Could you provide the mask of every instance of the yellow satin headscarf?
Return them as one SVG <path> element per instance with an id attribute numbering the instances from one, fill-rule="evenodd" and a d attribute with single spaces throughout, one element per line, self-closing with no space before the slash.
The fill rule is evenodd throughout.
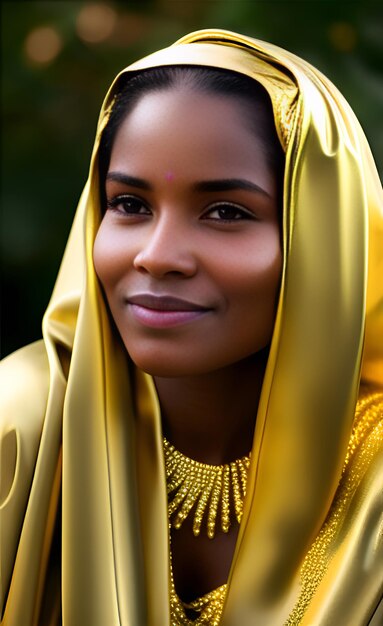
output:
<path id="1" fill-rule="evenodd" d="M 244 513 L 229 577 L 222 624 L 232 626 L 299 624 L 311 625 L 368 624 L 379 601 L 382 546 L 378 531 L 382 500 L 378 469 L 383 460 L 378 435 L 379 395 L 360 390 L 360 382 L 383 385 L 383 238 L 382 191 L 366 138 L 348 104 L 327 78 L 303 60 L 273 45 L 226 31 L 206 30 L 190 34 L 174 44 L 128 67 L 122 75 L 152 67 L 183 64 L 226 68 L 258 80 L 270 94 L 278 135 L 286 154 L 283 224 L 284 264 L 277 316 L 257 417 Z M 169 560 L 167 502 L 159 405 L 151 378 L 133 367 L 111 327 L 92 263 L 92 247 L 100 221 L 97 164 L 98 144 L 118 87 L 118 76 L 107 95 L 100 117 L 88 182 L 82 195 L 53 295 L 42 324 L 44 340 L 19 351 L 2 362 L 2 380 L 1 595 L 4 626 L 24 626 L 60 623 L 60 601 L 64 626 L 166 626 L 169 622 Z"/>

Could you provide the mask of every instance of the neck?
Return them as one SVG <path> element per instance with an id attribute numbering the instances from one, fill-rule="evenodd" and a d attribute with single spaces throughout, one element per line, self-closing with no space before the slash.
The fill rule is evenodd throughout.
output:
<path id="1" fill-rule="evenodd" d="M 161 407 L 163 428 L 164 435 L 180 452 L 198 461 L 214 464 L 226 463 L 248 454 L 251 449 L 257 410 L 267 357 L 267 352 L 263 351 L 226 368 L 198 376 L 170 378 L 154 377 Z"/>

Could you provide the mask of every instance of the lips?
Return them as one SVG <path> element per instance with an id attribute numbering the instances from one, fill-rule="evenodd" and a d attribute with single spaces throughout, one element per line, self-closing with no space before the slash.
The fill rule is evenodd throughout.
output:
<path id="1" fill-rule="evenodd" d="M 158 296 L 151 294 L 139 294 L 127 297 L 128 304 L 138 305 L 138 306 L 147 308 L 153 310 L 166 312 L 175 311 L 207 311 L 208 308 L 193 302 L 173 297 L 174 296 Z"/>
<path id="2" fill-rule="evenodd" d="M 143 326 L 155 329 L 165 329 L 183 325 L 198 320 L 206 315 L 211 309 L 196 303 L 171 296 L 158 296 L 151 294 L 137 294 L 126 299 L 128 305 L 128 309 L 136 322 Z"/>

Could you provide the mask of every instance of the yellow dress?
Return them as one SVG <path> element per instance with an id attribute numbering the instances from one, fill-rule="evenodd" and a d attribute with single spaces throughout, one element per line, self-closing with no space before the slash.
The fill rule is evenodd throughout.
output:
<path id="1" fill-rule="evenodd" d="M 261 82 L 271 96 L 277 132 L 286 154 L 283 221 L 283 273 L 276 321 L 257 416 L 243 516 L 228 581 L 220 622 L 223 626 L 288 625 L 322 626 L 380 624 L 382 620 L 382 472 L 383 315 L 382 310 L 382 190 L 367 142 L 353 112 L 334 86 L 319 72 L 298 57 L 275 46 L 226 31 L 208 30 L 194 33 L 125 69 L 123 73 L 155 66 L 182 64 L 221 67 L 245 74 Z M 60 624 L 67 626 L 163 626 L 171 623 L 169 551 L 166 487 L 159 406 L 151 378 L 133 367 L 110 325 L 92 262 L 92 249 L 100 218 L 97 171 L 97 148 L 118 84 L 118 76 L 107 95 L 100 117 L 88 181 L 83 192 L 55 288 L 43 322 L 43 340 L 12 354 L 1 364 L 1 612 L 4 626 Z"/>

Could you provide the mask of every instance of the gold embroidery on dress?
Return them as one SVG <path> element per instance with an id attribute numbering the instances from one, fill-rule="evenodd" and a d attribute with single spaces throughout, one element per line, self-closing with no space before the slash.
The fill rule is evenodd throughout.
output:
<path id="1" fill-rule="evenodd" d="M 301 621 L 319 585 L 327 570 L 331 560 L 331 544 L 344 520 L 350 499 L 359 483 L 373 457 L 381 444 L 383 436 L 383 394 L 371 393 L 358 400 L 353 429 L 349 443 L 339 487 L 328 517 L 317 537 L 306 556 L 301 571 L 301 581 L 302 591 L 294 608 L 285 622 L 285 626 L 297 626 Z M 170 600 L 171 626 L 219 626 L 227 590 L 226 584 L 218 588 L 188 604 L 182 602 L 176 593 L 171 567 L 171 583 Z M 186 612 L 190 609 L 198 615 L 195 619 L 189 618 Z"/>
<path id="2" fill-rule="evenodd" d="M 276 117 L 279 122 L 277 129 L 282 146 L 285 152 L 286 152 L 292 133 L 295 122 L 297 118 L 297 101 L 296 99 L 292 102 L 290 97 L 286 94 L 282 93 L 275 96 Z"/>
<path id="3" fill-rule="evenodd" d="M 353 430 L 349 443 L 340 483 L 337 493 L 327 519 L 312 546 L 304 559 L 301 571 L 301 595 L 284 626 L 295 626 L 300 623 L 313 597 L 329 566 L 332 557 L 331 544 L 344 520 L 350 500 L 369 464 L 381 445 L 383 436 L 383 393 L 371 393 L 360 399 L 357 406 Z"/>

